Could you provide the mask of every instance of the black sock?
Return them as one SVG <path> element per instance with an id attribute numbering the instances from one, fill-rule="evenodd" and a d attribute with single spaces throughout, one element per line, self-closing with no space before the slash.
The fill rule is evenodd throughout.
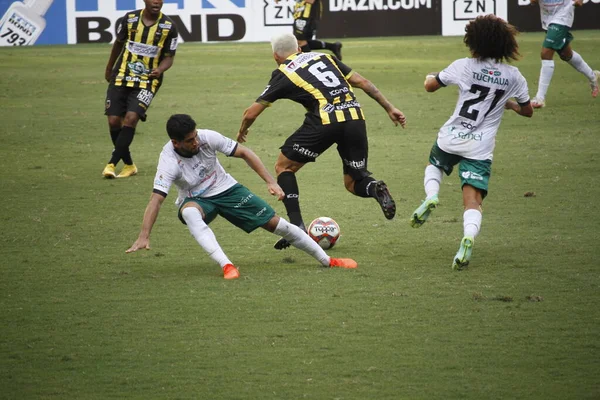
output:
<path id="1" fill-rule="evenodd" d="M 129 148 L 133 140 L 135 132 L 135 128 L 127 126 L 123 126 L 118 137 L 115 145 L 115 149 L 109 162 L 115 165 L 123 158 L 124 163 L 129 165 L 133 164 L 130 153 Z"/>
<path id="2" fill-rule="evenodd" d="M 284 191 L 285 195 L 283 202 L 286 208 L 286 211 L 291 223 L 297 226 L 304 226 L 299 203 L 299 190 L 295 173 L 287 171 L 280 174 L 277 178 L 277 182 Z"/>
<path id="3" fill-rule="evenodd" d="M 309 45 L 307 44 L 302 46 L 301 45 L 301 50 L 306 53 L 311 51 L 311 49 Z"/>
<path id="4" fill-rule="evenodd" d="M 315 50 L 322 49 L 326 49 L 332 51 L 336 50 L 336 44 L 334 43 L 321 41 L 319 40 L 311 40 L 307 42 L 311 49 Z"/>
<path id="5" fill-rule="evenodd" d="M 355 181 L 354 186 L 354 192 L 357 196 L 362 197 L 375 197 L 375 185 L 370 183 L 377 181 L 371 177 L 365 177 L 358 181 Z"/>
<path id="6" fill-rule="evenodd" d="M 118 129 L 110 129 L 110 134 L 113 145 L 114 146 L 116 146 L 116 142 L 119 135 L 121 131 L 121 128 L 116 128 Z"/>
<path id="7" fill-rule="evenodd" d="M 315 50 L 325 49 L 326 47 L 326 43 L 322 41 L 318 40 L 310 40 L 307 42 L 310 49 Z"/>

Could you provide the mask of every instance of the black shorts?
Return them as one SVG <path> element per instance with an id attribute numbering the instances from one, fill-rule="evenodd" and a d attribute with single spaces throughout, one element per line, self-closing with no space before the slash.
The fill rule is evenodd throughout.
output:
<path id="1" fill-rule="evenodd" d="M 359 180 L 372 174 L 367 170 L 368 156 L 368 143 L 365 120 L 352 120 L 344 122 L 322 125 L 303 124 L 299 129 L 290 136 L 280 148 L 283 155 L 291 160 L 303 163 L 312 162 L 335 143 L 340 157 L 343 163 L 343 173 L 349 175 L 355 180 Z"/>
<path id="2" fill-rule="evenodd" d="M 138 114 L 143 122 L 146 120 L 146 112 L 150 105 L 154 97 L 158 91 L 158 86 L 155 90 L 135 88 L 123 86 L 116 86 L 112 84 L 108 86 L 105 104 L 105 115 L 110 116 L 118 116 L 123 117 L 127 112 L 132 111 Z"/>
<path id="3" fill-rule="evenodd" d="M 316 35 L 317 30 L 319 21 L 315 19 L 305 19 L 299 18 L 294 21 L 293 29 L 293 33 L 297 40 L 301 40 L 308 41 L 313 39 Z"/>

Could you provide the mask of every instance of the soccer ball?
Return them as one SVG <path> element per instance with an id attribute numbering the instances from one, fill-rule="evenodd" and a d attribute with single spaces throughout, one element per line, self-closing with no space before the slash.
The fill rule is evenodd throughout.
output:
<path id="1" fill-rule="evenodd" d="M 309 226 L 308 231 L 309 236 L 322 248 L 326 250 L 332 248 L 340 237 L 340 230 L 339 226 L 332 218 L 326 217 L 319 217 L 312 221 Z"/>

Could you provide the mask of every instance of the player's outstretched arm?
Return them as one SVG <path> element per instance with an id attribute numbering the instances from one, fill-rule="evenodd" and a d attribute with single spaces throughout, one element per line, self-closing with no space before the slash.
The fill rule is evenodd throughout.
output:
<path id="1" fill-rule="evenodd" d="M 284 192 L 273 177 L 268 171 L 258 156 L 250 149 L 242 145 L 238 145 L 233 156 L 244 159 L 249 166 L 267 183 L 269 194 L 276 196 L 281 201 L 284 197 Z"/>
<path id="2" fill-rule="evenodd" d="M 364 91 L 368 95 L 380 104 L 381 107 L 385 109 L 393 123 L 397 126 L 399 124 L 404 128 L 406 124 L 406 118 L 402 112 L 393 106 L 373 83 L 356 72 L 354 72 L 347 81 L 354 87 L 357 87 Z"/>
<path id="3" fill-rule="evenodd" d="M 260 103 L 254 102 L 250 107 L 245 110 L 243 114 L 243 118 L 236 138 L 237 142 L 242 143 L 246 142 L 250 127 L 258 117 L 258 116 L 268 107 Z"/>
<path id="4" fill-rule="evenodd" d="M 510 99 L 505 104 L 505 109 L 513 110 L 514 111 L 518 114 L 525 117 L 532 117 L 533 113 L 533 108 L 531 104 L 529 103 L 523 106 L 519 104 L 514 100 Z"/>
<path id="5" fill-rule="evenodd" d="M 133 244 L 126 252 L 127 253 L 135 252 L 140 249 L 150 249 L 149 237 L 153 226 L 156 221 L 160 208 L 165 199 L 166 196 L 153 192 L 145 211 L 141 230 L 137 239 Z"/>

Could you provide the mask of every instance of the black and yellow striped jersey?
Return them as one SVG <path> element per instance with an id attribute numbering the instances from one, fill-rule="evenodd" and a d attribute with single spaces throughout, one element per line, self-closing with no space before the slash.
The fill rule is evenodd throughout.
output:
<path id="1" fill-rule="evenodd" d="M 314 4 L 311 4 L 303 0 L 297 0 L 294 6 L 294 12 L 293 16 L 295 20 L 299 19 L 303 19 L 307 20 L 310 19 L 314 19 L 319 20 L 321 15 L 321 8 L 322 6 L 320 0 L 315 0 Z"/>
<path id="2" fill-rule="evenodd" d="M 145 27 L 142 18 L 144 10 L 136 10 L 127 13 L 120 21 L 117 28 L 117 40 L 125 43 L 124 48 L 113 70 L 112 83 L 117 86 L 123 86 L 153 90 L 158 88 L 162 81 L 162 76 L 153 79 L 149 78 L 149 73 L 160 64 L 163 58 L 175 55 L 178 35 L 176 27 L 172 20 L 161 12 L 155 24 Z"/>
<path id="3" fill-rule="evenodd" d="M 279 99 L 288 99 L 303 105 L 307 111 L 305 123 L 320 125 L 324 125 L 352 120 L 364 120 L 364 114 L 347 79 L 352 75 L 353 71 L 335 57 L 321 53 L 311 52 L 294 54 L 289 57 L 274 71 L 266 88 L 256 101 L 267 106 Z"/>

